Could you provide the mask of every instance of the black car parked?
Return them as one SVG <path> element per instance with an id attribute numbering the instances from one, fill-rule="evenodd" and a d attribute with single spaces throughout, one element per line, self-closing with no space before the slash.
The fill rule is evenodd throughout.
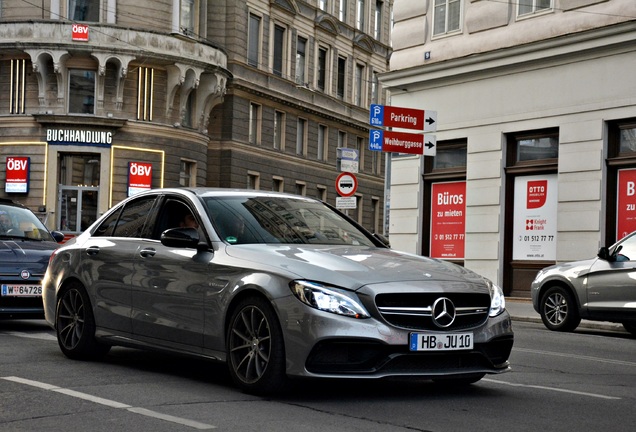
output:
<path id="1" fill-rule="evenodd" d="M 0 319 L 13 318 L 43 318 L 42 289 L 42 279 L 45 273 L 51 253 L 58 247 L 64 236 L 61 232 L 54 231 L 50 232 L 30 209 L 19 203 L 9 200 L 0 198 Z"/>

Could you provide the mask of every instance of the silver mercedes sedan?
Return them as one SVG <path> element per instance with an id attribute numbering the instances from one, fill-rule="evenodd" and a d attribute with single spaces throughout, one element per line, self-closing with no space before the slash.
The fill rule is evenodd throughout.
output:
<path id="1" fill-rule="evenodd" d="M 453 384 L 471 384 L 488 374 L 507 372 L 514 337 L 502 290 L 483 277 L 452 263 L 390 250 L 385 240 L 368 232 L 351 219 L 322 201 L 294 195 L 259 191 L 202 189 L 157 189 L 132 196 L 107 212 L 76 240 L 55 251 L 42 285 L 46 320 L 55 328 L 61 352 L 72 359 L 93 359 L 106 355 L 112 345 L 156 349 L 225 362 L 236 385 L 245 392 L 261 394 L 283 391 L 289 378 L 301 377 L 362 379 L 405 376 L 426 378 Z"/>

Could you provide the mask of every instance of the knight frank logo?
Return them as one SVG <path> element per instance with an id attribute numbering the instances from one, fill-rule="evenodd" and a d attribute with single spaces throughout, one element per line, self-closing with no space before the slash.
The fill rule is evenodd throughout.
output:
<path id="1" fill-rule="evenodd" d="M 526 219 L 526 226 L 525 224 L 526 231 L 534 231 L 536 230 L 541 231 L 545 230 L 545 226 L 548 220 L 544 219 Z"/>

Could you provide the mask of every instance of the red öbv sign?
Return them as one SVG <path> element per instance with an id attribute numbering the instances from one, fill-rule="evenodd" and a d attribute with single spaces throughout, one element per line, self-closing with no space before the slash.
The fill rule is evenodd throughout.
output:
<path id="1" fill-rule="evenodd" d="M 89 27 L 88 25 L 78 24 L 73 24 L 72 27 L 72 40 L 75 41 L 88 41 L 89 39 Z"/>

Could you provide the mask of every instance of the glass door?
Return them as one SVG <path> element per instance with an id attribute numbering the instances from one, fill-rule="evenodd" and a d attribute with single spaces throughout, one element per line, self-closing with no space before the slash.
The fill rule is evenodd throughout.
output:
<path id="1" fill-rule="evenodd" d="M 98 154 L 86 153 L 88 154 L 60 154 L 58 161 L 58 206 L 56 214 L 57 229 L 67 234 L 77 234 L 88 228 L 97 218 L 99 186 L 100 158 Z"/>

